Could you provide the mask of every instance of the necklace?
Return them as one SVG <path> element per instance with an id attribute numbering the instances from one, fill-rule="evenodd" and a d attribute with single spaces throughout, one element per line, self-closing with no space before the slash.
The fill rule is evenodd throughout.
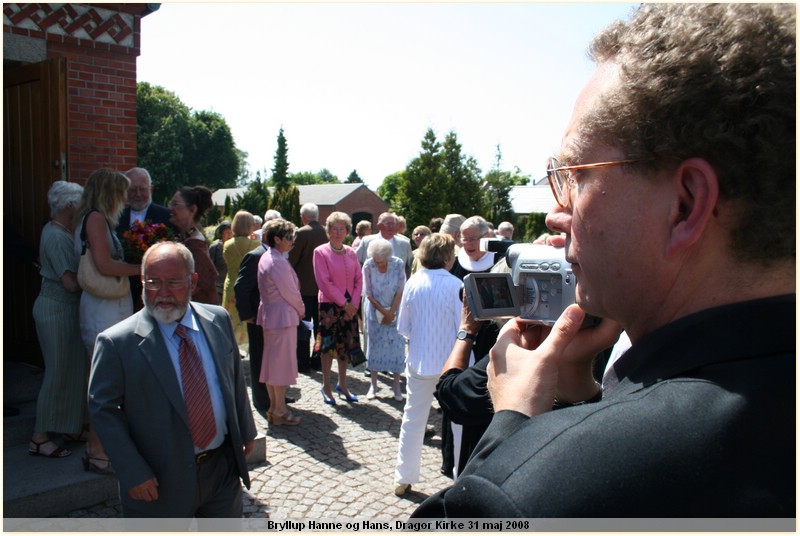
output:
<path id="1" fill-rule="evenodd" d="M 51 224 L 52 223 L 62 228 L 67 234 L 71 234 L 71 232 L 69 228 L 64 225 L 60 222 L 56 220 L 51 220 Z"/>
<path id="2" fill-rule="evenodd" d="M 330 247 L 333 252 L 342 255 L 340 254 L 344 254 L 345 250 L 344 245 L 340 246 L 338 249 L 334 247 L 332 243 L 329 242 Z"/>
<path id="3" fill-rule="evenodd" d="M 184 240 L 191 238 L 191 236 L 197 232 L 197 228 L 195 227 L 191 227 L 191 228 L 187 230 Z"/>

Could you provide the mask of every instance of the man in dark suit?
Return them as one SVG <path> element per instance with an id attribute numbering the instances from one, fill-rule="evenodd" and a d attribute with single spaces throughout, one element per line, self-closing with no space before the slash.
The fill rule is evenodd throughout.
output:
<path id="1" fill-rule="evenodd" d="M 153 245 L 145 255 L 143 265 L 145 308 L 100 334 L 96 343 L 89 386 L 89 409 L 91 420 L 117 473 L 124 517 L 210 518 L 237 518 L 242 516 L 242 492 L 240 479 L 248 489 L 250 482 L 246 459 L 252 450 L 256 430 L 248 397 L 237 344 L 230 317 L 223 307 L 190 302 L 197 281 L 192 254 L 182 244 L 166 242 Z"/>
<path id="2" fill-rule="evenodd" d="M 558 156 L 550 158 L 546 173 L 557 203 L 547 216 L 548 227 L 559 233 L 574 274 L 576 303 L 566 308 L 552 329 L 510 320 L 491 349 L 487 375 L 495 415 L 454 486 L 427 499 L 413 515 L 422 518 L 783 518 L 793 529 L 796 515 L 796 280 L 796 122 L 796 7 L 784 4 L 641 4 L 628 22 L 617 21 L 594 40 L 590 54 L 597 62 L 597 71 L 579 95 Z M 633 345 L 607 369 L 601 388 L 592 376 L 592 357 L 615 340 L 622 326 Z M 603 319 L 598 326 L 580 329 L 587 313 Z M 779 530 L 769 523 L 753 530 Z M 627 530 L 616 519 L 613 530 Z"/>
<path id="3" fill-rule="evenodd" d="M 256 324 L 256 320 L 260 299 L 257 276 L 259 262 L 262 255 L 266 250 L 266 233 L 262 233 L 262 244 L 244 255 L 242 260 L 237 278 L 234 284 L 235 303 L 239 317 L 246 324 L 248 335 L 248 349 L 250 364 L 251 389 L 253 405 L 258 412 L 264 415 L 269 409 L 270 403 L 265 384 L 259 381 L 263 352 L 263 328 Z"/>
<path id="4" fill-rule="evenodd" d="M 177 236 L 177 229 L 170 221 L 169 209 L 165 207 L 152 202 L 152 195 L 153 187 L 149 172 L 145 168 L 135 167 L 124 173 L 131 181 L 128 190 L 128 204 L 121 215 L 115 232 L 121 240 L 124 232 L 130 229 L 134 221 L 138 220 L 144 222 L 166 224 Z M 131 276 L 130 280 L 131 292 L 134 304 L 134 311 L 140 310 L 143 306 L 141 293 L 142 289 L 141 281 L 139 276 Z"/>
<path id="5" fill-rule="evenodd" d="M 305 307 L 306 315 L 304 320 L 308 321 L 313 320 L 314 326 L 314 337 L 316 337 L 319 323 L 318 287 L 315 278 L 313 264 L 313 250 L 329 240 L 324 227 L 318 222 L 319 212 L 318 206 L 313 203 L 306 203 L 300 209 L 300 214 L 303 226 L 297 230 L 294 247 L 289 253 L 288 259 L 299 279 L 301 293 Z M 298 348 L 297 352 L 298 368 L 299 372 L 308 372 L 311 368 L 308 339 L 304 341 L 298 336 Z M 315 369 L 320 370 L 320 363 L 313 363 Z"/>

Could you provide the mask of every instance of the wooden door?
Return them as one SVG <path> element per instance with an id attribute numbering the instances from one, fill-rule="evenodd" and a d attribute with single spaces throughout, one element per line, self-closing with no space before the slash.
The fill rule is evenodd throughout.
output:
<path id="1" fill-rule="evenodd" d="M 46 192 L 55 180 L 66 179 L 66 59 L 60 58 L 34 64 L 4 69 L 3 152 L 4 258 L 3 262 L 4 292 L 4 360 L 24 361 L 34 364 L 43 364 L 32 314 L 33 303 L 40 289 L 39 275 L 34 265 L 26 260 L 26 248 L 32 248 L 37 258 L 42 227 L 50 219 Z"/>

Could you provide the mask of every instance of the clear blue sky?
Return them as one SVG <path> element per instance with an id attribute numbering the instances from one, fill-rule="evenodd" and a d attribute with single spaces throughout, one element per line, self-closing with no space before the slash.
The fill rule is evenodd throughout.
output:
<path id="1" fill-rule="evenodd" d="M 456 131 L 463 152 L 474 157 L 484 173 L 493 166 L 498 143 L 503 156 L 502 169 L 518 168 L 535 178 L 542 176 L 546 157 L 557 149 L 576 96 L 594 69 L 585 52 L 592 37 L 616 18 L 627 18 L 636 3 L 162 3 L 159 10 L 142 19 L 141 55 L 138 59 L 138 80 L 165 87 L 193 110 L 212 110 L 222 115 L 229 124 L 237 147 L 247 152 L 251 171 L 273 168 L 278 131 L 282 126 L 288 143 L 290 172 L 329 170 L 343 182 L 354 168 L 371 189 L 377 188 L 385 176 L 401 170 L 418 154 L 425 130 L 432 128 L 441 142 L 448 131 Z"/>

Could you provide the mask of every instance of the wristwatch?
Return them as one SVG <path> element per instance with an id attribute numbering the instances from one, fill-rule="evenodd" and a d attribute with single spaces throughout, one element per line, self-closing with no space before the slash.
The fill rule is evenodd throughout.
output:
<path id="1" fill-rule="evenodd" d="M 460 340 L 469 340 L 473 342 L 474 343 L 476 339 L 476 335 L 468 332 L 464 330 L 460 330 L 457 335 L 457 339 Z"/>

